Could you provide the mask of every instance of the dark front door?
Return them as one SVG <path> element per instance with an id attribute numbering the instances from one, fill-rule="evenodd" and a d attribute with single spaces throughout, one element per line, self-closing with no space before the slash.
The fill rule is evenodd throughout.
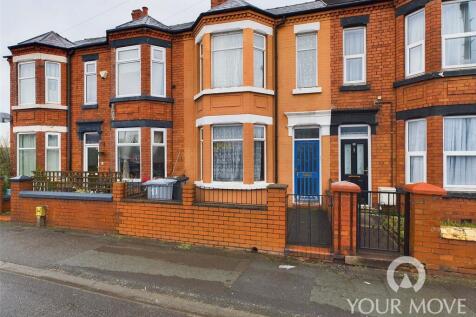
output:
<path id="1" fill-rule="evenodd" d="M 353 140 L 341 140 L 341 180 L 352 182 L 360 186 L 361 190 L 366 191 L 368 190 L 368 140 L 364 139 L 357 139 Z"/>

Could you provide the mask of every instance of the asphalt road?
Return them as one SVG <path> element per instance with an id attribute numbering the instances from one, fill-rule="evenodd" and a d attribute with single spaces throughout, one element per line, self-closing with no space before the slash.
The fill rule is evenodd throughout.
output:
<path id="1" fill-rule="evenodd" d="M 164 309 L 154 306 L 114 298 L 71 287 L 23 276 L 0 272 L 0 316 L 5 317 L 15 316 L 16 317 L 26 316 L 31 317 L 37 316 L 46 317 L 54 316 L 69 317 L 83 317 L 106 316 L 123 317 L 136 316 L 180 317 L 191 316 L 184 314 Z"/>

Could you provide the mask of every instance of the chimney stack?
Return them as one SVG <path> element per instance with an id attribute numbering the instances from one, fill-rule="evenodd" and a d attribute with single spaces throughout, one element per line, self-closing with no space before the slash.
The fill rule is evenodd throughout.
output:
<path id="1" fill-rule="evenodd" d="M 222 4 L 226 2 L 228 0 L 211 0 L 211 8 L 213 8 Z"/>
<path id="2" fill-rule="evenodd" d="M 142 11 L 141 9 L 136 9 L 132 11 L 131 15 L 133 20 L 137 20 L 143 17 L 148 15 L 148 7 L 144 7 L 146 6 L 142 7 Z"/>

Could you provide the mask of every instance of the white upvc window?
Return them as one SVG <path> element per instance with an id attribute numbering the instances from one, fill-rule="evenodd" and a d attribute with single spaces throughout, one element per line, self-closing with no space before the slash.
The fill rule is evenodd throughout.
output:
<path id="1" fill-rule="evenodd" d="M 318 73 L 317 41 L 318 41 L 316 32 L 312 32 L 310 33 L 296 34 L 296 88 L 312 88 L 317 87 L 318 83 L 317 81 Z"/>
<path id="2" fill-rule="evenodd" d="M 416 120 L 410 120 L 406 122 L 406 183 L 415 183 L 426 182 L 427 143 L 427 124 L 426 119 L 420 119 Z"/>
<path id="3" fill-rule="evenodd" d="M 36 137 L 35 133 L 19 133 L 17 136 L 17 176 L 32 176 L 34 171 L 36 170 Z"/>
<path id="4" fill-rule="evenodd" d="M 459 0 L 443 2 L 442 7 L 442 58 L 443 68 L 451 68 L 476 67 L 476 0 Z"/>
<path id="5" fill-rule="evenodd" d="M 425 70 L 425 9 L 421 9 L 405 17 L 405 73 L 407 77 L 423 73 Z"/>
<path id="6" fill-rule="evenodd" d="M 254 35 L 254 87 L 265 88 L 266 82 L 266 36 L 256 33 Z"/>
<path id="7" fill-rule="evenodd" d="M 157 178 L 162 178 L 167 177 L 167 149 L 166 145 L 167 141 L 167 133 L 166 129 L 151 129 L 151 139 L 152 157 L 151 164 L 152 162 L 151 175 L 152 179 Z"/>
<path id="8" fill-rule="evenodd" d="M 35 60 L 30 62 L 24 62 L 18 64 L 18 105 L 30 105 L 36 103 L 36 88 L 35 65 Z"/>
<path id="9" fill-rule="evenodd" d="M 84 102 L 86 105 L 97 104 L 97 62 L 95 61 L 84 62 Z"/>
<path id="10" fill-rule="evenodd" d="M 242 125 L 225 125 L 223 126 L 213 126 L 212 139 L 212 155 L 213 181 L 224 182 L 243 182 L 243 136 Z"/>
<path id="11" fill-rule="evenodd" d="M 151 46 L 151 96 L 166 97 L 166 48 Z"/>
<path id="12" fill-rule="evenodd" d="M 50 103 L 59 104 L 61 100 L 61 70 L 60 63 L 56 62 L 45 61 L 45 83 L 46 87 L 45 91 L 46 97 L 46 103 Z"/>
<path id="13" fill-rule="evenodd" d="M 212 34 L 212 76 L 213 88 L 222 88 L 243 86 L 243 36 L 242 32 L 234 32 L 232 33 Z"/>
<path id="14" fill-rule="evenodd" d="M 123 128 L 119 129 L 116 129 L 116 170 L 121 173 L 123 178 L 129 180 L 140 180 L 141 164 L 141 137 L 140 128 Z"/>
<path id="15" fill-rule="evenodd" d="M 204 139 L 204 130 L 205 129 L 201 128 L 199 130 L 199 142 L 200 160 L 200 164 L 199 168 L 200 176 L 200 180 L 203 180 L 203 161 Z"/>
<path id="16" fill-rule="evenodd" d="M 366 27 L 356 27 L 354 28 L 350 28 L 344 29 L 343 36 L 344 72 L 344 84 L 362 84 L 366 82 Z"/>
<path id="17" fill-rule="evenodd" d="M 446 189 L 463 190 L 476 190 L 476 116 L 468 116 L 464 117 L 448 117 L 444 118 L 444 185 Z"/>
<path id="18" fill-rule="evenodd" d="M 45 171 L 61 171 L 61 133 L 46 133 L 45 136 Z"/>
<path id="19" fill-rule="evenodd" d="M 199 47 L 199 90 L 202 91 L 204 86 L 203 84 L 204 80 L 203 76 L 204 74 L 203 69 L 204 71 L 204 49 L 203 44 L 204 43 L 200 42 Z"/>
<path id="20" fill-rule="evenodd" d="M 266 179 L 266 131 L 265 126 L 256 125 L 254 128 L 254 182 L 264 182 Z"/>
<path id="21" fill-rule="evenodd" d="M 140 96 L 141 92 L 141 50 L 139 45 L 135 46 L 124 47 L 116 49 L 116 97 Z"/>

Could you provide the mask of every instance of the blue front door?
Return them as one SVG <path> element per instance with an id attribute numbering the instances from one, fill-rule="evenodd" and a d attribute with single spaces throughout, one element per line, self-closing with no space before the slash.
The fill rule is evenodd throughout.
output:
<path id="1" fill-rule="evenodd" d="M 294 143 L 294 191 L 296 195 L 311 196 L 316 196 L 320 194 L 320 147 L 319 140 L 296 140 Z"/>

